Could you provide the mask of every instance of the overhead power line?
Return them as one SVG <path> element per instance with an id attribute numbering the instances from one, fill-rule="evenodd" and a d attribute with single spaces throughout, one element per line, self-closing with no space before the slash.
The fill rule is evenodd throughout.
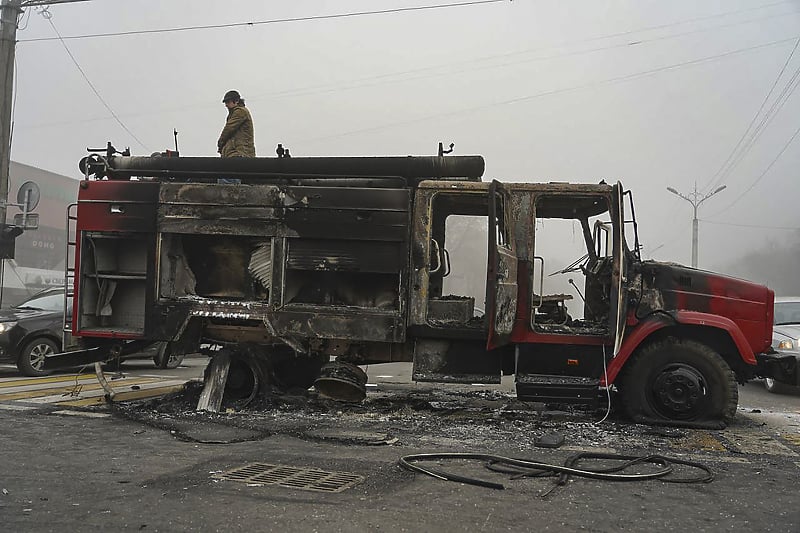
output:
<path id="1" fill-rule="evenodd" d="M 707 16 L 699 17 L 663 24 L 596 36 L 574 41 L 566 41 L 549 46 L 512 52 L 495 56 L 488 56 L 477 60 L 491 59 L 506 57 L 559 48 L 569 45 L 605 40 L 658 30 L 679 26 L 701 21 L 720 18 L 736 14 L 773 7 L 788 2 L 778 2 L 770 4 L 741 10 L 725 12 Z M 658 40 L 681 36 L 756 22 L 778 17 L 785 17 L 793 13 L 783 13 L 748 19 L 731 23 L 688 31 L 683 33 L 654 38 L 648 40 Z M 623 46 L 629 46 L 640 42 L 625 42 Z"/>
<path id="2" fill-rule="evenodd" d="M 735 165 L 732 161 L 745 140 L 750 133 L 756 121 L 769 100 L 774 90 L 785 71 L 800 44 L 800 38 L 798 38 L 770 88 L 750 122 L 731 152 L 717 171 L 712 177 L 707 188 L 709 190 L 719 184 L 730 171 Z M 730 167 L 727 166 L 731 163 Z"/>
<path id="3" fill-rule="evenodd" d="M 750 228 L 764 229 L 787 230 L 796 231 L 800 231 L 800 227 L 782 226 L 778 226 L 758 225 L 748 224 L 730 223 L 726 222 L 709 220 L 705 219 L 701 219 L 701 222 L 710 224 L 719 225 Z"/>
<path id="4" fill-rule="evenodd" d="M 756 178 L 754 182 L 731 203 L 723 209 L 712 216 L 715 217 L 723 213 L 732 207 L 754 188 L 767 174 L 788 148 L 800 133 L 800 126 L 792 135 L 761 174 Z"/>
<path id="5" fill-rule="evenodd" d="M 460 2 L 378 10 L 362 11 L 323 15 L 284 18 L 222 24 L 188 26 L 145 30 L 138 30 L 69 36 L 64 36 L 62 40 L 83 39 L 149 34 L 181 32 L 214 29 L 220 29 L 240 27 L 251 27 L 261 25 L 300 22 L 358 17 L 376 15 L 394 14 L 407 12 L 442 9 L 508 2 L 512 0 L 475 0 Z M 22 39 L 18 42 L 28 42 L 51 41 L 58 38 L 44 37 L 42 38 Z"/>
<path id="6" fill-rule="evenodd" d="M 457 110 L 442 112 L 393 123 L 307 139 L 305 141 L 317 141 L 381 130 L 392 127 L 408 125 L 434 119 L 465 114 L 500 106 L 509 105 L 549 96 L 623 82 L 681 68 L 719 60 L 728 57 L 752 51 L 795 41 L 799 36 L 792 37 L 752 46 L 660 67 L 573 86 L 550 90 L 500 101 Z"/>
<path id="7" fill-rule="evenodd" d="M 734 157 L 722 175 L 716 180 L 715 184 L 720 182 L 725 179 L 746 156 L 750 151 L 763 133 L 779 113 L 796 89 L 800 81 L 800 64 L 784 86 L 781 92 L 761 119 L 738 153 Z"/>
<path id="8" fill-rule="evenodd" d="M 144 143 L 126 126 L 115 112 L 105 100 L 91 81 L 62 38 L 61 42 L 64 48 L 86 82 L 102 104 L 109 112 L 116 121 L 142 148 L 147 149 Z M 44 15 L 59 38 L 61 37 L 60 33 L 52 21 L 49 13 L 45 12 Z"/>
<path id="9" fill-rule="evenodd" d="M 755 129 L 751 137 L 747 141 L 742 150 L 732 162 L 732 166 L 724 174 L 723 178 L 730 174 L 736 166 L 743 160 L 753 147 L 760 137 L 780 112 L 792 95 L 800 82 L 800 66 L 798 66 L 790 79 L 786 84 L 777 98 L 758 124 Z"/>
<path id="10" fill-rule="evenodd" d="M 663 242 L 658 245 L 653 247 L 649 250 L 648 252 L 646 248 L 645 251 L 650 257 L 654 256 L 656 252 L 675 243 L 677 240 L 683 238 L 682 234 L 687 228 L 691 226 L 691 223 L 685 223 L 677 227 L 673 226 L 673 237 L 670 239 Z"/>
<path id="11" fill-rule="evenodd" d="M 48 6 L 52 5 L 68 3 L 73 3 L 87 1 L 89 0 L 23 0 L 20 6 L 24 8 L 31 7 Z"/>
<path id="12" fill-rule="evenodd" d="M 251 95 L 250 99 L 254 100 L 261 97 L 278 97 L 311 95 L 373 86 L 389 83 L 403 82 L 436 77 L 450 76 L 457 73 L 500 68 L 535 62 L 590 54 L 609 50 L 629 48 L 653 42 L 678 38 L 690 35 L 786 16 L 784 13 L 747 20 L 650 38 L 643 38 L 634 42 L 623 42 L 581 50 L 565 52 L 549 55 L 491 64 L 470 68 L 469 65 L 540 51 L 558 48 L 557 46 L 538 48 L 450 63 L 443 65 L 413 69 L 405 71 L 384 74 L 363 78 L 336 85 L 325 85 L 302 88 L 267 94 Z M 460 65 L 465 67 L 458 69 L 452 69 Z M 409 77 L 402 76 L 417 74 L 420 75 Z M 449 70 L 440 70 L 444 68 Z"/>
<path id="13" fill-rule="evenodd" d="M 147 30 L 137 30 L 68 36 L 62 37 L 66 40 L 124 36 L 157 33 L 163 33 L 253 26 L 257 25 L 299 22 L 395 13 L 469 6 L 502 2 L 508 2 L 512 0 L 482 0 L 402 8 L 313 16 L 299 17 L 224 24 L 177 27 Z M 611 34 L 588 38 L 577 42 L 586 42 L 628 35 L 632 33 L 655 30 L 748 12 L 766 9 L 780 5 L 794 3 L 794 0 L 785 0 L 757 6 L 699 17 L 632 30 L 628 30 Z M 54 3 L 63 3 L 87 0 L 58 0 L 54 2 L 31 0 L 31 5 Z M 18 42 L 28 42 L 51 41 L 57 39 L 50 37 L 18 40 Z"/>
<path id="14" fill-rule="evenodd" d="M 533 48 L 507 53 L 485 56 L 478 58 L 364 77 L 339 83 L 315 85 L 269 93 L 251 94 L 249 99 L 294 97 L 314 95 L 377 86 L 389 83 L 406 82 L 452 75 L 457 73 L 513 66 L 523 63 L 528 63 L 589 54 L 602 51 L 628 48 L 648 43 L 741 25 L 755 23 L 770 19 L 787 16 L 782 13 L 754 18 L 677 33 L 650 38 L 642 38 L 633 43 L 628 41 L 621 43 L 587 49 L 530 58 L 469 68 L 468 66 L 478 63 L 486 63 L 493 60 L 556 49 L 571 45 L 586 42 L 611 39 L 619 36 L 640 33 L 712 18 L 717 18 L 782 4 L 787 2 L 777 2 L 763 7 L 728 12 L 715 15 L 680 21 L 673 23 L 647 27 L 574 41 L 565 42 L 551 46 Z M 107 120 L 103 116 L 75 121 L 42 123 L 28 126 L 37 128 Z M 208 105 L 199 103 L 170 107 L 169 111 L 202 107 Z M 157 110 L 146 113 L 139 113 L 135 116 L 161 113 L 165 110 Z"/>

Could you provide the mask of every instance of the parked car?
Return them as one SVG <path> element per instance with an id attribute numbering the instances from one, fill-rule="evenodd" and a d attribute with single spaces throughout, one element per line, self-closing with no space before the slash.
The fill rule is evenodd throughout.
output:
<path id="1" fill-rule="evenodd" d="M 40 376 L 48 373 L 41 370 L 45 356 L 60 352 L 63 336 L 64 290 L 59 288 L 44 290 L 25 301 L 11 308 L 0 309 L 0 362 L 16 364 L 21 373 L 28 376 Z"/>
<path id="2" fill-rule="evenodd" d="M 0 310 L 0 363 L 14 363 L 21 373 L 27 376 L 43 376 L 50 372 L 41 370 L 46 356 L 62 351 L 64 314 L 64 288 L 51 288 L 38 293 L 18 305 Z M 152 358 L 158 368 L 175 368 L 181 364 L 184 355 L 170 355 L 169 343 L 160 343 L 151 349 L 126 356 L 125 359 L 144 358 Z M 71 318 L 71 297 L 67 306 L 68 319 Z"/>
<path id="3" fill-rule="evenodd" d="M 777 297 L 775 303 L 773 333 L 773 348 L 785 353 L 791 353 L 795 355 L 800 363 L 800 297 Z M 765 378 L 765 387 L 769 392 L 778 393 L 799 389 L 777 382 L 771 378 Z"/>

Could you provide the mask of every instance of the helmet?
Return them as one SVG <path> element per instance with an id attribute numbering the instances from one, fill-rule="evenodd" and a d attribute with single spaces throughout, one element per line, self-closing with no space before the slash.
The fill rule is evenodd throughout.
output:
<path id="1" fill-rule="evenodd" d="M 238 91 L 233 90 L 229 90 L 231 91 L 226 92 L 223 98 L 223 103 L 224 103 L 228 101 L 232 101 L 236 102 L 241 100 L 241 97 Z"/>

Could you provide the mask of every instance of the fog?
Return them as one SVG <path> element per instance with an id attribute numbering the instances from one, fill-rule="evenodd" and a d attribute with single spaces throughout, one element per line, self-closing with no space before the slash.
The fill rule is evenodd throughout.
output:
<path id="1" fill-rule="evenodd" d="M 487 163 L 485 179 L 508 181 L 620 182 L 633 191 L 644 257 L 690 264 L 692 205 L 665 190 L 668 185 L 687 195 L 696 186 L 703 194 L 722 184 L 728 187 L 700 206 L 700 266 L 767 283 L 779 292 L 800 294 L 795 265 L 800 257 L 800 181 L 796 176 L 800 155 L 800 140 L 796 140 L 800 99 L 794 92 L 800 71 L 800 50 L 793 54 L 800 32 L 800 1 L 735 0 L 516 1 L 332 18 L 308 18 L 433 5 L 437 2 L 295 0 L 291 2 L 181 0 L 122 2 L 96 0 L 51 6 L 46 14 L 29 9 L 22 19 L 18 39 L 12 159 L 78 178 L 77 163 L 88 146 L 104 146 L 107 140 L 141 155 L 173 147 L 173 128 L 178 129 L 181 154 L 216 156 L 216 139 L 227 115 L 220 99 L 229 88 L 241 92 L 254 117 L 258 155 L 270 156 L 280 141 L 296 156 L 434 154 L 438 142 L 455 143 L 455 154 L 483 154 Z M 59 40 L 35 40 L 96 34 L 243 23 L 255 22 L 246 26 Z M 752 122 L 758 137 L 739 142 Z M 304 21 L 259 23 L 296 18 Z"/>

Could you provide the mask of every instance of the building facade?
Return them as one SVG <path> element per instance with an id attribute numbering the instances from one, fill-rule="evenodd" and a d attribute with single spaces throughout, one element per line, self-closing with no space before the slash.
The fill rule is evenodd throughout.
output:
<path id="1" fill-rule="evenodd" d="M 69 204 L 77 201 L 78 180 L 12 161 L 10 165 L 9 178 L 9 203 L 16 202 L 19 188 L 28 181 L 37 184 L 40 194 L 40 200 L 33 212 L 39 215 L 39 229 L 25 231 L 16 240 L 15 259 L 2 260 L 2 292 L 0 292 L 0 306 L 6 307 L 20 302 L 28 297 L 46 288 L 64 285 L 67 234 L 66 213 Z M 7 212 L 8 223 L 13 223 L 14 215 L 22 212 L 21 208 L 9 204 Z"/>

